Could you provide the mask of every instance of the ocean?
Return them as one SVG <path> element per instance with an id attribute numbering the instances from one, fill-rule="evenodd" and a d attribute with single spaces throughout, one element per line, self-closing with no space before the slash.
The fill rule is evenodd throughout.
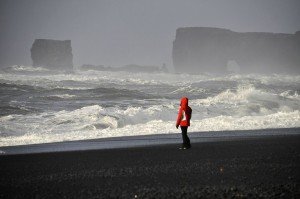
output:
<path id="1" fill-rule="evenodd" d="M 140 73 L 100 71 L 83 71 L 77 70 L 70 74 L 51 74 L 45 69 L 28 66 L 12 66 L 9 71 L 0 71 L 0 146 L 9 146 L 91 139 L 124 136 L 179 133 L 179 130 L 174 127 L 181 96 L 186 96 L 190 99 L 189 104 L 193 110 L 191 125 L 189 132 L 262 129 L 273 128 L 287 128 L 300 127 L 300 75 L 284 75 L 274 74 L 270 75 L 254 74 L 243 75 L 239 74 L 216 76 L 209 74 L 200 74 L 196 75 L 168 73 Z"/>

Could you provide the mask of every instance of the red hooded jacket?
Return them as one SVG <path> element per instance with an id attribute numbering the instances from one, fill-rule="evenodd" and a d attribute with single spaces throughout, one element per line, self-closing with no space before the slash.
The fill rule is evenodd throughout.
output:
<path id="1" fill-rule="evenodd" d="M 190 121 L 192 114 L 192 110 L 188 105 L 188 99 L 187 97 L 183 97 L 181 100 L 181 102 L 177 118 L 176 126 L 190 126 Z"/>

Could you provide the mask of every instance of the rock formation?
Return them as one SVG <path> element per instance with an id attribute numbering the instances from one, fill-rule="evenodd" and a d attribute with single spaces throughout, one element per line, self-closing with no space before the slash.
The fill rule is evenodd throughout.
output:
<path id="1" fill-rule="evenodd" d="M 199 27 L 190 27 L 186 28 L 179 28 L 176 32 L 176 38 L 173 44 L 173 50 L 172 54 L 174 67 L 177 72 L 199 73 L 203 72 L 222 73 L 232 72 L 230 71 L 245 73 L 300 73 L 300 30 L 294 34 L 270 33 L 262 33 L 258 32 L 248 33 L 240 33 L 231 31 L 226 29 Z"/>
<path id="2" fill-rule="evenodd" d="M 51 70 L 60 71 L 72 71 L 73 69 L 73 57 L 72 53 L 71 40 L 67 40 L 63 41 L 58 40 L 40 39 L 36 39 L 33 44 L 31 48 L 31 57 L 33 62 L 33 66 L 34 66 L 44 67 Z"/>

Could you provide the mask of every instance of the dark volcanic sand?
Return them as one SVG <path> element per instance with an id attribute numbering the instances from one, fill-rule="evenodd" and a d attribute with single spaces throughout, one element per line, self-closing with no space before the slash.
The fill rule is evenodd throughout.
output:
<path id="1" fill-rule="evenodd" d="M 194 143 L 192 148 L 186 151 L 178 150 L 177 145 L 168 145 L 138 148 L 118 149 L 40 154 L 0 156 L 0 198 L 127 198 L 196 198 L 200 197 L 209 198 L 238 198 L 242 197 L 253 198 L 300 198 L 299 180 L 300 166 L 300 134 L 291 136 L 275 136 L 253 139 L 234 141 L 199 143 Z"/>

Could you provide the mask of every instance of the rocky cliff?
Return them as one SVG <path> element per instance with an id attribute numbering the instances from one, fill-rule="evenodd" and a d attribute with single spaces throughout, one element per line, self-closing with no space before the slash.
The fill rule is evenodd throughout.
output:
<path id="1" fill-rule="evenodd" d="M 31 57 L 33 62 L 33 66 L 45 67 L 46 68 L 51 70 L 60 71 L 72 71 L 73 69 L 73 57 L 72 52 L 71 41 L 70 40 L 66 40 L 62 41 L 58 40 L 40 39 L 36 39 L 33 44 L 31 48 Z"/>
<path id="2" fill-rule="evenodd" d="M 197 73 L 201 72 L 224 73 L 234 71 L 234 72 L 249 73 L 300 73 L 300 30 L 294 34 L 268 33 L 261 33 L 257 32 L 249 33 L 240 33 L 225 29 L 200 27 L 189 27 L 187 28 L 179 28 L 176 32 L 176 38 L 173 44 L 173 50 L 172 54 L 174 67 L 177 72 Z"/>

